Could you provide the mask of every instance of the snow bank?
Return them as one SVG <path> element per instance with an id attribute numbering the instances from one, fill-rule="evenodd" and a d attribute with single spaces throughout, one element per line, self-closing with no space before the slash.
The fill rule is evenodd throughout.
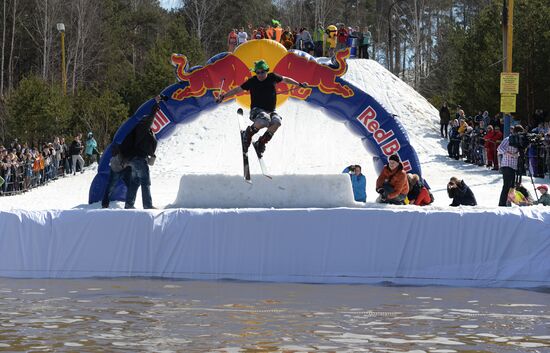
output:
<path id="1" fill-rule="evenodd" d="M 168 208 L 310 208 L 359 207 L 363 204 L 354 201 L 350 179 L 347 174 L 325 175 L 278 175 L 270 179 L 262 175 L 252 175 L 252 185 L 244 181 L 243 177 L 236 175 L 219 175 L 185 175 L 181 177 L 177 200 Z"/>

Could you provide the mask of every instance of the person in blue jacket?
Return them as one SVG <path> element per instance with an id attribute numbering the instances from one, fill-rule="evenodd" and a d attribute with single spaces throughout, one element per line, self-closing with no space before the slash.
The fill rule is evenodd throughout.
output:
<path id="1" fill-rule="evenodd" d="M 350 165 L 344 169 L 342 173 L 349 173 L 350 175 L 353 191 L 355 201 L 362 202 L 366 202 L 366 180 L 365 176 L 361 172 L 361 165 Z"/>

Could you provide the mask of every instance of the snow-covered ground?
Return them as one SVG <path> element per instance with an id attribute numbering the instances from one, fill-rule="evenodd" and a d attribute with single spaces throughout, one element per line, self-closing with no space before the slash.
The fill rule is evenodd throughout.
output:
<path id="1" fill-rule="evenodd" d="M 450 202 L 446 194 L 446 185 L 450 177 L 455 176 L 465 181 L 474 190 L 480 209 L 496 208 L 502 183 L 502 177 L 496 172 L 447 158 L 446 142 L 439 137 L 438 111 L 410 87 L 389 72 L 375 61 L 358 59 L 348 61 L 350 67 L 344 78 L 369 93 L 390 112 L 397 115 L 407 132 L 422 164 L 423 176 L 429 182 L 435 197 L 433 208 L 447 208 Z M 283 125 L 268 145 L 265 157 L 273 176 L 289 174 L 311 175 L 310 180 L 303 178 L 296 179 L 316 184 L 316 175 L 337 174 L 350 164 L 360 164 L 367 179 L 367 207 L 384 207 L 371 204 L 375 199 L 374 183 L 377 176 L 373 168 L 371 156 L 367 153 L 360 140 L 346 126 L 304 102 L 290 100 L 278 110 L 283 119 Z M 158 208 L 173 204 L 177 198 L 181 176 L 190 174 L 208 175 L 241 175 L 242 169 L 236 103 L 228 103 L 203 114 L 189 123 L 178 126 L 173 135 L 161 142 L 157 151 L 157 163 L 151 168 L 153 202 Z M 94 165 L 80 175 L 66 177 L 21 195 L 0 198 L 0 210 L 20 209 L 33 210 L 82 208 L 99 208 L 99 204 L 87 205 L 89 186 L 96 172 Z M 257 161 L 251 157 L 251 170 L 254 178 L 261 178 Z M 294 191 L 295 198 L 307 197 Z M 209 183 L 216 183 L 216 178 L 208 177 Z M 113 202 L 111 207 L 121 207 L 120 203 Z M 139 194 L 136 206 L 141 207 Z M 549 181 L 535 180 L 537 184 Z M 217 188 L 216 192 L 223 192 L 223 188 Z M 272 187 L 269 192 L 278 192 Z"/>

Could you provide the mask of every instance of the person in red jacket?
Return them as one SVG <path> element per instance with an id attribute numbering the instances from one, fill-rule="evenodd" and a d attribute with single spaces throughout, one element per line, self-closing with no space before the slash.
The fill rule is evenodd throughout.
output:
<path id="1" fill-rule="evenodd" d="M 498 170 L 499 166 L 497 154 L 496 149 L 502 140 L 503 135 L 498 126 L 494 127 L 490 124 L 487 129 L 487 133 L 484 138 L 485 140 L 485 145 L 487 156 L 487 166 L 490 167 L 494 170 Z"/>
<path id="2" fill-rule="evenodd" d="M 409 204 L 420 206 L 425 206 L 431 204 L 433 201 L 429 191 L 424 184 L 420 179 L 419 175 L 415 174 L 407 174 L 409 188 L 409 192 L 407 196 L 409 200 Z"/>
<path id="3" fill-rule="evenodd" d="M 345 28 L 344 24 L 340 24 L 339 28 L 336 35 L 337 36 L 337 40 L 336 51 L 342 50 L 346 48 L 347 46 L 347 42 L 349 35 L 349 31 Z"/>
<path id="4" fill-rule="evenodd" d="M 393 154 L 388 159 L 388 163 L 382 170 L 376 182 L 376 191 L 380 194 L 379 201 L 382 203 L 386 203 L 402 205 L 409 191 L 408 181 L 406 172 L 403 170 L 403 166 L 397 154 Z"/>

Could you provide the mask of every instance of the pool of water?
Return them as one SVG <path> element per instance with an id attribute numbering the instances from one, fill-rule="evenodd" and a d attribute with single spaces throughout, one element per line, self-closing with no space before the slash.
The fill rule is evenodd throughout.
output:
<path id="1" fill-rule="evenodd" d="M 258 283 L 227 281 L 185 281 L 146 279 L 25 280 L 0 278 L 0 351 L 19 352 L 49 352 L 53 351 L 88 352 L 378 352 L 440 353 L 461 352 L 550 352 L 550 291 L 436 287 L 401 287 L 389 286 Z"/>

